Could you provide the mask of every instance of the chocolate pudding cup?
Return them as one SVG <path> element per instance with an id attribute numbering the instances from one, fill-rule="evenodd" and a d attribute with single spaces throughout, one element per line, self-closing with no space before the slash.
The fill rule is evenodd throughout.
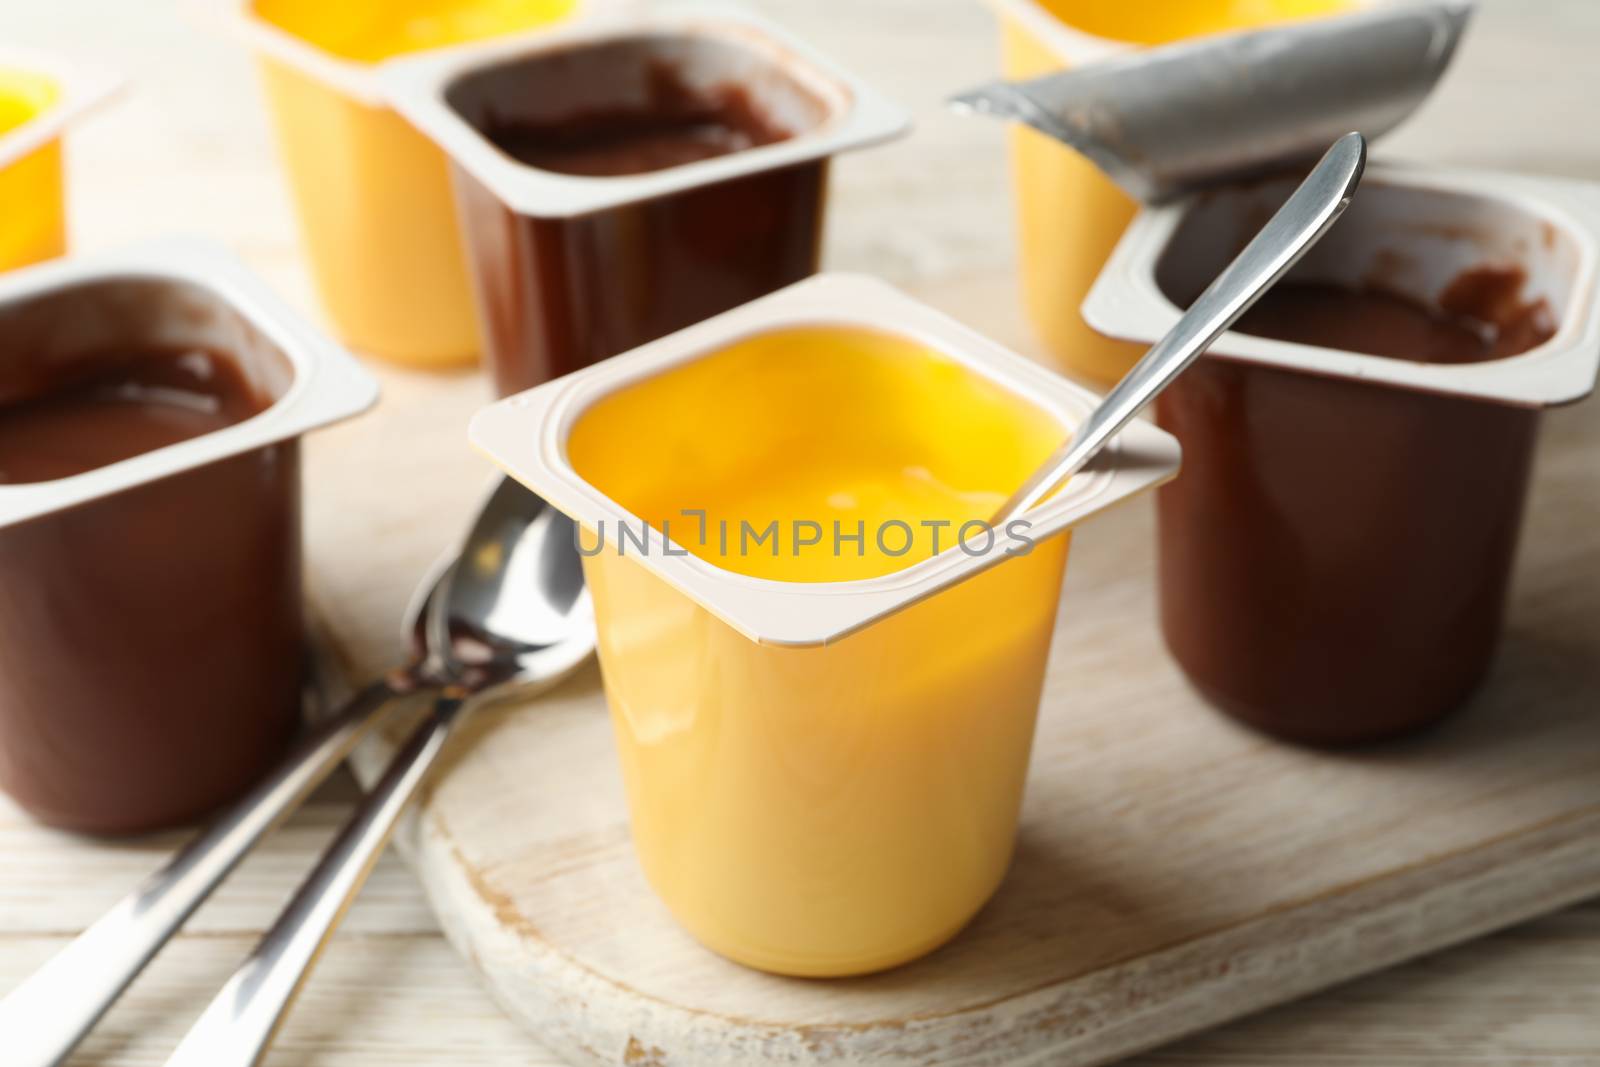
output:
<path id="1" fill-rule="evenodd" d="M 1375 168 L 1346 216 L 1296 269 L 1158 401 L 1157 421 L 1185 447 L 1183 475 L 1157 494 L 1161 626 L 1169 649 L 1197 689 L 1227 714 L 1275 736 L 1318 745 L 1348 745 L 1402 735 L 1438 721 L 1469 698 L 1489 671 L 1502 624 L 1542 407 L 1576 400 L 1592 390 L 1600 341 L 1594 274 L 1600 219 L 1600 194 L 1591 186 L 1497 176 Z M 1293 185 L 1277 181 L 1216 192 L 1140 217 L 1084 307 L 1092 322 L 1112 335 L 1152 341 L 1232 256 Z"/>
<path id="2" fill-rule="evenodd" d="M 279 758 L 299 722 L 305 643 L 301 593 L 299 432 L 366 407 L 374 389 L 340 352 L 300 332 L 235 264 L 207 252 L 172 246 L 95 262 L 69 263 L 19 273 L 0 287 L 0 585 L 0 786 L 38 820 L 64 829 L 105 834 L 142 832 L 189 821 L 236 797 Z"/>
<path id="3" fill-rule="evenodd" d="M 768 25 L 735 11 L 680 9 L 671 14 L 593 26 L 393 65 L 387 73 L 395 106 L 448 154 L 493 384 L 500 395 L 521 391 L 679 329 L 802 279 L 818 269 L 829 157 L 838 152 L 893 136 L 906 126 L 902 114 Z"/>

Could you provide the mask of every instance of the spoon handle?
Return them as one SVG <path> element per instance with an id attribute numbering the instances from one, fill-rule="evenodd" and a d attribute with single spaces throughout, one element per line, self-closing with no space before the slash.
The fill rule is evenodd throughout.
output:
<path id="1" fill-rule="evenodd" d="M 1068 441 L 998 510 L 991 524 L 999 527 L 1030 509 L 1067 478 L 1082 469 L 1101 448 L 1242 315 L 1254 302 L 1316 243 L 1348 206 L 1364 169 L 1366 155 L 1365 138 L 1353 132 L 1336 142 L 1276 214 L 1188 309 L 1170 331 L 1114 387 Z"/>
<path id="2" fill-rule="evenodd" d="M 167 1062 L 167 1067 L 252 1067 L 259 1061 L 320 954 L 385 847 L 400 817 L 445 746 L 466 696 L 457 689 L 449 689 L 437 697 L 432 711 L 408 738 L 383 775 L 301 885 L 280 916 L 196 1022 Z"/>
<path id="3" fill-rule="evenodd" d="M 61 1063 L 162 946 L 254 846 L 302 803 L 341 761 L 403 690 L 383 679 L 359 691 L 341 711 L 304 740 L 291 757 L 234 806 L 0 1002 L 0 1044 L 7 1067 L 53 1067 Z"/>

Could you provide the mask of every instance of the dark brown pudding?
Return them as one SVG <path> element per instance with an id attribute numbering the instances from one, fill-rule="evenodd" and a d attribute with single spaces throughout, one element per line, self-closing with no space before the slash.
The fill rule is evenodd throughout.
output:
<path id="1" fill-rule="evenodd" d="M 232 358 L 200 348 L 174 348 L 105 353 L 86 357 L 87 371 L 78 371 L 69 382 L 31 398 L 0 404 L 0 484 L 34 483 L 76 475 L 230 426 L 263 411 L 271 402 L 252 388 Z"/>
<path id="2" fill-rule="evenodd" d="M 502 151 L 528 166 L 555 172 L 592 177 L 629 175 L 661 170 L 781 141 L 792 135 L 762 111 L 742 86 L 724 83 L 703 91 L 690 88 L 670 67 L 658 64 L 649 70 L 647 103 L 640 107 L 620 107 L 576 113 L 555 122 L 539 122 L 490 116 L 485 123 L 484 135 Z"/>
<path id="3" fill-rule="evenodd" d="M 1534 348 L 1555 333 L 1551 313 L 1543 301 L 1524 303 L 1519 299 L 1524 279 L 1520 271 L 1481 267 L 1460 276 L 1441 297 L 1439 311 L 1403 296 L 1375 288 L 1357 289 L 1323 283 L 1284 282 L 1271 289 L 1237 322 L 1236 331 L 1273 339 L 1424 363 L 1459 364 L 1508 357 Z"/>

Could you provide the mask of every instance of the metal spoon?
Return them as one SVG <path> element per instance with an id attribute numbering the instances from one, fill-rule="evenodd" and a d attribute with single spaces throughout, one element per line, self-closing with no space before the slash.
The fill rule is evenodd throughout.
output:
<path id="1" fill-rule="evenodd" d="M 244 1067 L 258 1063 L 319 955 L 384 848 L 398 820 L 467 711 L 489 701 L 551 687 L 589 659 L 596 641 L 592 614 L 571 521 L 515 483 L 505 479 L 491 497 L 457 559 L 454 571 L 429 610 L 427 624 L 429 646 L 442 652 L 448 684 L 438 695 L 431 712 L 409 737 L 362 805 L 323 855 L 274 924 L 200 1017 L 168 1061 L 168 1067 Z"/>
<path id="2" fill-rule="evenodd" d="M 406 612 L 407 662 L 356 693 L 337 714 L 310 733 L 279 768 L 0 1002 L 0 1050 L 8 1067 L 55 1067 L 62 1062 L 149 961 L 252 848 L 298 807 L 399 700 L 442 686 L 433 669 L 440 657 L 428 653 L 427 608 L 449 570 L 443 563 L 418 590 Z"/>
<path id="3" fill-rule="evenodd" d="M 990 524 L 1000 528 L 1048 496 L 1057 485 L 1079 471 L 1130 421 L 1243 314 L 1322 237 L 1348 206 L 1360 181 L 1366 160 L 1365 138 L 1352 132 L 1335 143 L 1282 207 L 1223 272 L 1202 293 L 1166 335 L 1112 389 L 1067 442 L 1050 457 L 996 513 Z"/>

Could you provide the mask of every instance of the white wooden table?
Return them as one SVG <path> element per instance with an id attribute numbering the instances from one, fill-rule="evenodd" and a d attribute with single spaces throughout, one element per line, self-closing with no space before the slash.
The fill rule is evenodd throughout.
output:
<path id="1" fill-rule="evenodd" d="M 186 26 L 171 0 L 8 0 L 0 9 L 0 41 L 54 49 L 115 66 L 134 80 L 133 94 L 74 137 L 71 149 L 74 243 L 86 251 L 171 232 L 204 233 L 230 246 L 310 313 L 315 313 L 249 63 L 237 49 Z M 828 262 L 951 296 L 951 306 L 970 307 L 978 286 L 1001 302 L 1015 297 L 994 280 L 1011 262 L 1010 214 L 999 129 L 942 114 L 941 96 L 993 72 L 995 47 L 988 13 L 969 0 L 763 0 L 762 7 L 914 107 L 922 123 L 912 140 L 843 161 L 836 169 Z M 1370 1062 L 1395 1067 L 1484 1064 L 1574 1065 L 1600 1063 L 1600 905 L 1592 903 L 1146 1055 L 1137 1064 L 1324 1067 Z M 555 1061 L 498 1013 L 444 940 L 405 868 L 390 856 L 382 862 L 307 989 L 269 1062 L 310 1067 L 550 1065 Z M 1385 153 L 1600 179 L 1600 124 L 1593 119 L 1600 6 L 1595 0 L 1484 0 L 1484 11 L 1453 71 L 1424 112 L 1381 149 Z M 271 919 L 348 809 L 354 788 L 343 778 L 327 788 L 224 887 L 108 1017 L 77 1059 L 83 1064 L 157 1064 Z M 0 992 L 18 982 L 182 841 L 182 833 L 115 845 L 81 840 L 40 829 L 0 799 Z M 310 449 L 308 547 L 316 567 L 337 567 L 353 550 L 324 535 L 337 526 L 325 474 L 358 462 L 372 439 L 332 433 Z M 395 588 L 370 604 L 346 605 L 372 628 L 388 628 L 413 574 L 396 574 Z M 439 387 L 434 379 L 385 371 L 387 389 L 409 392 Z"/>

